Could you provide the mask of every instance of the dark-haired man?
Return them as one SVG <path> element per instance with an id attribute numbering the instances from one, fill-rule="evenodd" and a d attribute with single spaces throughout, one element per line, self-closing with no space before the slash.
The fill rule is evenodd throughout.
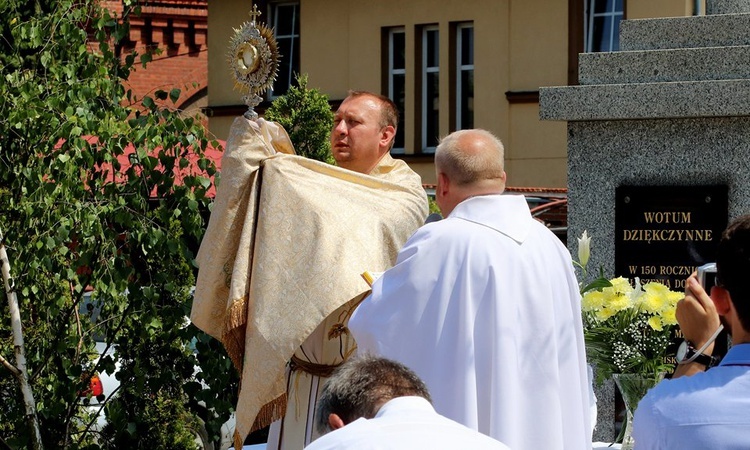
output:
<path id="1" fill-rule="evenodd" d="M 423 448 L 437 450 L 445 449 L 502 450 L 507 448 L 504 444 L 437 414 L 431 404 L 431 398 L 426 386 L 417 375 L 405 366 L 392 360 L 365 355 L 348 361 L 338 369 L 326 383 L 317 405 L 317 427 L 321 433 L 336 430 L 323 436 L 308 446 L 307 450 L 339 450 L 350 449 L 367 450 L 386 449 L 391 450 Z"/>
<path id="2" fill-rule="evenodd" d="M 683 364 L 679 364 L 673 379 L 663 381 L 649 392 L 639 403 L 634 420 L 634 436 L 636 449 L 750 449 L 750 288 L 747 280 L 750 275 L 750 215 L 735 220 L 723 233 L 717 252 L 717 284 L 707 294 L 694 274 L 687 279 L 685 298 L 677 304 L 677 318 L 684 335 L 693 350 L 705 347 L 702 356 L 688 352 Z M 721 324 L 729 330 L 733 345 L 717 366 L 707 370 L 712 364 L 713 337 Z"/>

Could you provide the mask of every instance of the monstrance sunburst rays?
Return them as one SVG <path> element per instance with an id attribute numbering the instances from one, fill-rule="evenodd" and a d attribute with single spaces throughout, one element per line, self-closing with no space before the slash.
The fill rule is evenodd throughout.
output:
<path id="1" fill-rule="evenodd" d="M 244 93 L 243 100 L 249 108 L 245 115 L 249 119 L 257 119 L 258 115 L 253 109 L 263 100 L 258 94 L 271 87 L 277 76 L 279 57 L 278 48 L 272 30 L 264 25 L 255 23 L 260 13 L 255 4 L 251 13 L 251 21 L 244 23 L 239 29 L 235 29 L 231 42 L 228 58 L 235 80 L 235 88 Z"/>

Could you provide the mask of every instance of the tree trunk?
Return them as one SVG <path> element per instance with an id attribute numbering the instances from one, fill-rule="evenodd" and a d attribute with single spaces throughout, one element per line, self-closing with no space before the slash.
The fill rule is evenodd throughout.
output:
<path id="1" fill-rule="evenodd" d="M 2 231 L 0 229 L 0 261 L 5 290 L 10 312 L 17 372 L 16 374 L 20 384 L 20 388 L 22 392 L 26 413 L 26 417 L 33 432 L 32 443 L 34 450 L 43 450 L 43 447 L 33 393 L 28 379 L 22 330 L 20 312 L 13 281 L 10 275 L 10 265 L 3 239 Z"/>

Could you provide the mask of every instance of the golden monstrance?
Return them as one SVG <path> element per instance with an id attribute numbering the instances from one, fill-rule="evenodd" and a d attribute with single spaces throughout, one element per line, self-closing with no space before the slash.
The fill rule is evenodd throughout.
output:
<path id="1" fill-rule="evenodd" d="M 271 29 L 262 24 L 257 24 L 257 17 L 261 14 L 255 4 L 251 13 L 251 21 L 243 23 L 241 27 L 235 30 L 231 43 L 228 57 L 235 79 L 235 88 L 246 94 L 241 97 L 249 109 L 243 116 L 253 121 L 259 117 L 253 109 L 264 99 L 259 95 L 272 86 L 276 78 L 279 58 L 278 48 Z"/>

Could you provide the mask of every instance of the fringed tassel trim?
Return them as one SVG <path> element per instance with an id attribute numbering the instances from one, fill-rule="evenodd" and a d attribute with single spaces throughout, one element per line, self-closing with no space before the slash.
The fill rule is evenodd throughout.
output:
<path id="1" fill-rule="evenodd" d="M 233 302 L 225 317 L 224 329 L 221 340 L 233 364 L 241 375 L 244 359 L 245 341 L 247 325 L 247 303 L 246 299 L 241 299 Z"/>
<path id="2" fill-rule="evenodd" d="M 251 428 L 250 433 L 256 431 L 269 425 L 274 421 L 282 419 L 286 413 L 287 397 L 286 393 L 281 395 L 281 396 L 263 406 L 260 410 Z M 234 435 L 234 449 L 242 449 L 244 441 L 247 436 L 241 436 L 238 430 L 236 428 Z"/>
<path id="3" fill-rule="evenodd" d="M 287 394 L 284 393 L 272 401 L 265 404 L 259 411 L 251 428 L 251 432 L 256 431 L 269 425 L 274 421 L 282 419 L 286 413 L 287 401 Z"/>

